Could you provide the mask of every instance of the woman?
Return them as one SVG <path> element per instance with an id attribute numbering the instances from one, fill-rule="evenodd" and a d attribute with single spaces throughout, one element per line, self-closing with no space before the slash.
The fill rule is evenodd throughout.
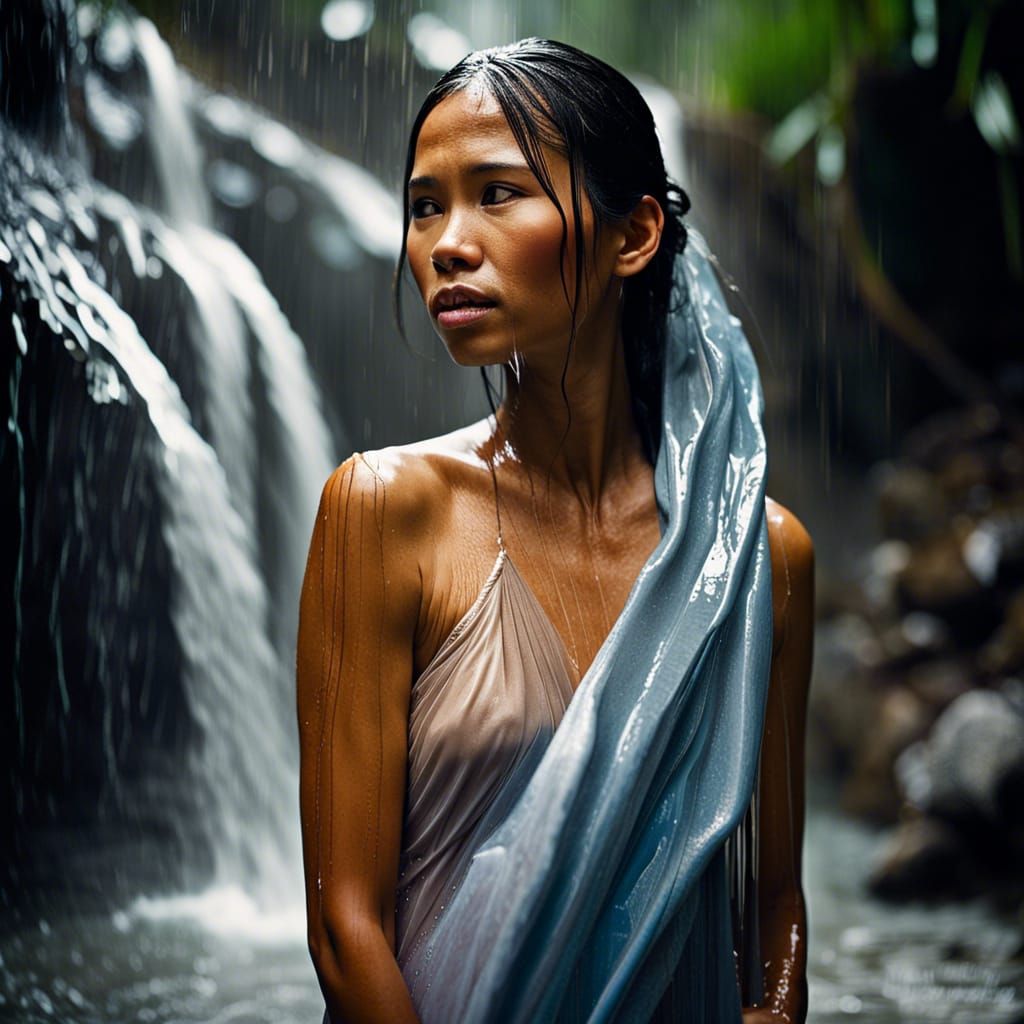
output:
<path id="1" fill-rule="evenodd" d="M 504 366 L 505 397 L 489 418 L 443 437 L 350 457 L 325 484 L 303 585 L 297 667 L 303 833 L 310 949 L 332 1021 L 733 1020 L 755 1021 L 801 1021 L 806 1013 L 806 928 L 800 879 L 803 802 L 803 727 L 811 648 L 812 546 L 795 516 L 764 498 L 760 391 L 744 339 L 681 222 L 689 201 L 667 179 L 650 112 L 633 86 L 609 66 L 562 43 L 528 40 L 468 56 L 434 86 L 413 125 L 408 160 L 404 256 L 441 339 L 461 366 Z"/>

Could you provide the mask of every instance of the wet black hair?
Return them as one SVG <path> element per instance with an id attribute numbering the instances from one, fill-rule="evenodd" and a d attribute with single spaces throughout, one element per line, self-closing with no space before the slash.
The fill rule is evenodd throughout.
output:
<path id="1" fill-rule="evenodd" d="M 650 462 L 655 463 L 659 442 L 667 317 L 673 306 L 673 271 L 676 255 L 685 248 L 687 234 L 682 218 L 691 206 L 685 192 L 668 178 L 651 111 L 636 87 L 622 74 L 599 59 L 563 42 L 529 37 L 516 43 L 472 52 L 442 76 L 426 96 L 410 129 L 404 182 L 411 176 L 419 133 L 428 115 L 445 98 L 473 84 L 483 86 L 500 106 L 530 168 L 561 215 L 563 226 L 561 248 L 563 267 L 568 243 L 568 223 L 545 166 L 542 145 L 562 153 L 569 162 L 576 263 L 570 339 L 562 380 L 562 394 L 568 408 L 565 380 L 577 327 L 576 316 L 585 275 L 582 198 L 585 191 L 599 227 L 629 215 L 644 194 L 654 197 L 666 217 L 658 251 L 642 272 L 624 279 L 622 332 L 634 417 Z M 404 231 L 394 282 L 394 305 L 397 324 L 404 337 L 400 287 L 407 254 Z M 492 413 L 497 411 L 485 367 L 480 367 Z M 409 224 L 409 199 L 403 183 L 403 224 Z M 563 287 L 569 297 L 563 268 Z"/>

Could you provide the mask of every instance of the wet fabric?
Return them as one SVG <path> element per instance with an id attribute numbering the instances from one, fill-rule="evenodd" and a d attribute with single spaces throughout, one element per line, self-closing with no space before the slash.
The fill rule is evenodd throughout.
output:
<path id="1" fill-rule="evenodd" d="M 508 784 L 525 763 L 533 765 L 547 746 L 574 694 L 572 666 L 562 640 L 503 546 L 479 595 L 416 681 L 410 697 L 408 776 L 397 904 L 396 957 L 400 967 L 417 957 L 479 844 L 508 811 L 513 792 Z"/>
<path id="2" fill-rule="evenodd" d="M 654 482 L 663 536 L 633 586 L 623 611 L 558 722 L 560 641 L 488 646 L 485 658 L 500 658 L 517 694 L 496 730 L 507 739 L 495 753 L 470 742 L 466 764 L 435 764 L 440 789 L 429 791 L 430 775 L 420 778 L 421 792 L 432 792 L 410 837 L 420 851 L 404 861 L 405 910 L 400 901 L 400 966 L 423 1024 L 450 1022 L 740 1021 L 740 1011 L 724 843 L 738 826 L 754 789 L 771 654 L 771 587 L 764 505 L 765 450 L 761 424 L 762 400 L 756 367 L 738 322 L 727 310 L 698 235 L 694 234 L 677 267 L 677 285 L 686 300 L 671 319 L 665 364 L 664 411 Z M 461 624 L 485 607 L 499 615 L 508 598 L 538 637 L 553 629 L 528 591 L 502 583 L 498 601 L 487 586 Z M 466 626 L 445 642 L 425 682 L 442 690 L 444 658 L 458 660 L 459 636 L 486 644 L 488 629 Z M 475 824 L 444 790 L 464 772 L 481 774 Z M 514 579 L 500 554 L 489 583 Z M 451 735 L 473 737 L 473 730 L 448 722 Z M 446 841 L 431 854 L 429 835 Z M 488 681 L 503 676 L 492 661 Z M 481 706 L 466 714 L 490 714 Z"/>

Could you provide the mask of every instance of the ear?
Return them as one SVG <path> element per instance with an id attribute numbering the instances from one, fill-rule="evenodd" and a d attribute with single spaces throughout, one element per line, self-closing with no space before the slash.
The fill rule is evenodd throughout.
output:
<path id="1" fill-rule="evenodd" d="M 637 274 L 644 269 L 657 252 L 664 224 L 664 214 L 659 203 L 651 195 L 644 195 L 623 222 L 621 228 L 624 239 L 617 256 L 613 271 L 616 276 L 627 277 Z"/>

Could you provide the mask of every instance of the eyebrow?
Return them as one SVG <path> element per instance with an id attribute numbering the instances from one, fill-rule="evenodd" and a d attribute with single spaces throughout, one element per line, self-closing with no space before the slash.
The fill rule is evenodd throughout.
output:
<path id="1" fill-rule="evenodd" d="M 515 162 L 484 162 L 473 166 L 468 173 L 474 175 L 496 171 L 508 171 L 506 170 L 533 172 L 527 164 Z M 431 176 L 419 176 L 409 180 L 407 188 L 411 190 L 418 187 L 434 187 L 438 186 L 438 180 Z"/>

